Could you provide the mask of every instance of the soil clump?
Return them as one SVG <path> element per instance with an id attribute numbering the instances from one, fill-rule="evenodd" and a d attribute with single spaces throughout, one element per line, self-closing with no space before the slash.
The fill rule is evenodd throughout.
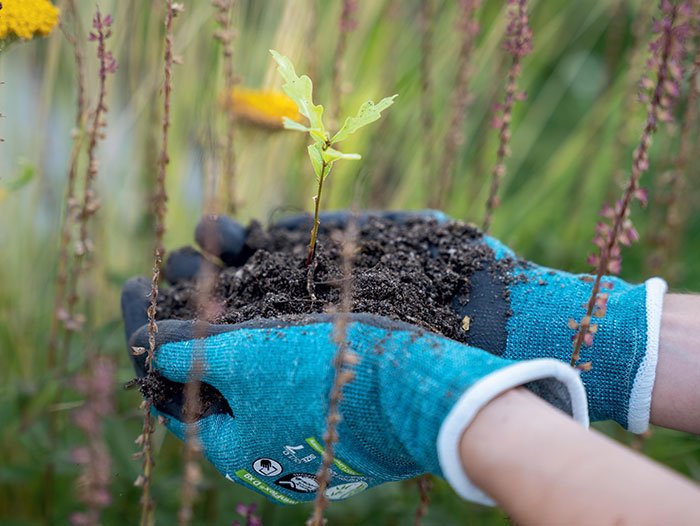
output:
<path id="1" fill-rule="evenodd" d="M 497 268 L 512 265 L 510 260 L 496 262 L 493 251 L 482 241 L 483 234 L 474 226 L 456 221 L 439 222 L 431 218 L 411 218 L 399 222 L 377 217 L 370 217 L 358 226 L 353 259 L 352 312 L 376 314 L 413 324 L 461 342 L 467 342 L 462 319 L 452 307 L 456 297 L 462 304 L 469 301 L 470 276 L 477 270 L 492 269 L 493 275 L 505 282 L 510 279 L 506 268 Z M 252 223 L 246 245 L 252 255 L 243 266 L 222 269 L 213 291 L 213 301 L 222 307 L 213 324 L 233 324 L 258 318 L 281 318 L 290 319 L 313 312 L 333 312 L 339 303 L 342 280 L 342 230 L 321 230 L 315 258 L 314 287 L 316 301 L 312 301 L 307 288 L 308 270 L 305 263 L 309 234 L 306 228 L 291 230 L 272 226 L 266 230 L 256 223 Z M 158 319 L 197 319 L 197 290 L 194 282 L 182 282 L 162 291 L 158 304 Z"/>

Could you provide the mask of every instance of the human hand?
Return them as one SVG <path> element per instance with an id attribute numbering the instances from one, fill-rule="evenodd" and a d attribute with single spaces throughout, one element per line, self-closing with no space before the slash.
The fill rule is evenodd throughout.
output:
<path id="1" fill-rule="evenodd" d="M 292 320 L 253 320 L 239 325 L 212 325 L 180 320 L 159 321 L 154 369 L 174 386 L 169 396 L 152 400 L 157 413 L 165 416 L 168 428 L 184 440 L 187 422 L 193 420 L 204 454 L 229 479 L 243 483 L 278 502 L 289 503 L 313 499 L 317 484 L 315 477 L 320 461 L 328 398 L 335 372 L 331 365 L 338 348 L 333 335 L 335 316 L 313 314 Z M 354 358 L 354 378 L 344 389 L 332 481 L 327 493 L 330 498 L 346 498 L 368 487 L 429 472 L 444 476 L 463 497 L 486 503 L 492 502 L 465 476 L 458 455 L 459 438 L 481 407 L 504 391 L 522 384 L 585 424 L 587 420 L 585 396 L 577 373 L 563 363 L 550 360 L 512 362 L 407 324 L 368 314 L 349 314 L 345 340 Z M 137 278 L 127 282 L 121 297 L 129 347 L 148 347 L 146 320 L 149 280 Z M 201 361 L 201 380 L 208 401 L 197 415 L 184 416 L 183 384 L 190 379 L 195 358 Z M 189 250 L 189 262 L 173 273 L 173 260 L 166 275 L 189 276 L 206 261 Z M 235 230 L 226 218 L 216 240 L 219 251 L 229 248 L 226 233 Z M 145 355 L 132 356 L 138 374 L 143 377 Z"/>
<path id="2" fill-rule="evenodd" d="M 493 237 L 479 234 L 473 241 L 489 250 L 479 255 L 479 265 L 454 291 L 451 302 L 452 308 L 468 329 L 462 337 L 466 343 L 505 358 L 519 360 L 547 357 L 569 362 L 572 354 L 572 337 L 578 332 L 570 327 L 585 315 L 585 306 L 591 294 L 592 280 L 590 275 L 578 275 L 544 267 L 519 259 L 514 252 Z M 648 428 L 651 396 L 655 378 L 661 314 L 666 285 L 660 278 L 653 278 L 640 285 L 633 285 L 615 277 L 605 277 L 601 298 L 605 301 L 594 313 L 592 321 L 598 332 L 589 336 L 581 350 L 580 363 L 591 362 L 592 369 L 581 373 L 588 395 L 590 416 L 593 421 L 613 419 L 632 432 L 641 433 Z M 350 218 L 350 212 L 334 212 L 321 217 L 321 224 L 331 228 L 341 228 Z M 310 229 L 310 216 L 295 216 L 281 221 L 277 225 L 291 229 Z M 402 220 L 420 213 L 406 212 L 377 212 L 379 216 Z M 423 216 L 435 218 L 447 224 L 452 221 L 440 212 L 428 211 Z M 442 241 L 445 246 L 461 246 L 463 240 L 455 238 L 454 242 Z M 449 266 L 449 249 L 437 256 Z M 450 337 L 460 337 L 461 327 L 458 321 Z M 375 213 L 360 215 L 360 220 L 365 221 Z"/>

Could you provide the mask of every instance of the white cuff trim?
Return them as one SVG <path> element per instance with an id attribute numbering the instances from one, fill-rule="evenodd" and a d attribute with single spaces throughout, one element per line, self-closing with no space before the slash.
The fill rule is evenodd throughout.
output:
<path id="1" fill-rule="evenodd" d="M 651 400 L 657 367 L 660 330 L 664 296 L 667 290 L 667 284 L 663 279 L 656 277 L 646 280 L 646 320 L 647 326 L 646 343 L 646 353 L 640 365 L 631 391 L 628 409 L 628 430 L 633 433 L 642 433 L 646 431 L 649 425 Z"/>
<path id="2" fill-rule="evenodd" d="M 586 393 L 578 372 L 563 362 L 552 359 L 537 359 L 516 363 L 499 370 L 485 377 L 473 385 L 470 389 L 463 393 L 444 421 L 438 434 L 437 447 L 440 466 L 443 474 L 457 494 L 467 500 L 486 505 L 496 505 L 494 501 L 470 481 L 462 467 L 459 452 L 459 445 L 462 435 L 480 410 L 493 399 L 509 389 L 537 380 L 551 378 L 559 381 L 567 388 L 571 401 L 572 417 L 587 428 L 589 421 Z"/>

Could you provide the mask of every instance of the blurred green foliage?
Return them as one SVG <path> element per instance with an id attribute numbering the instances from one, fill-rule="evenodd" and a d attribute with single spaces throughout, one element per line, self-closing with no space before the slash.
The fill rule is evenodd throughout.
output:
<path id="1" fill-rule="evenodd" d="M 69 381 L 83 365 L 87 351 L 112 356 L 119 365 L 118 382 L 125 383 L 132 375 L 119 317 L 119 288 L 129 275 L 150 273 L 152 230 L 149 202 L 158 149 L 164 5 L 160 2 L 101 0 L 101 11 L 114 15 L 114 36 L 110 43 L 120 67 L 110 80 L 107 138 L 99 147 L 100 169 L 98 186 L 102 204 L 94 226 L 95 256 L 81 292 L 89 328 L 73 340 L 63 377 L 47 369 L 45 353 L 51 320 L 56 259 L 76 99 L 72 50 L 58 30 L 42 41 L 14 45 L 0 56 L 0 138 L 0 185 L 4 197 L 0 207 L 0 423 L 0 518 L 5 525 L 64 524 L 76 508 L 75 481 L 78 470 L 69 452 L 84 440 L 71 425 L 70 410 L 82 402 Z M 644 119 L 644 107 L 636 102 L 636 83 L 643 70 L 649 23 L 646 0 L 568 1 L 531 1 L 535 52 L 524 60 L 522 84 L 529 98 L 515 107 L 511 158 L 492 232 L 529 259 L 554 267 L 583 272 L 599 208 L 618 193 Z M 422 208 L 441 167 L 424 168 L 422 157 L 427 149 L 439 150 L 448 123 L 460 35 L 455 30 L 458 2 L 435 0 L 432 104 L 436 141 L 426 145 L 421 120 L 419 1 L 378 0 L 360 3 L 356 29 L 349 34 L 344 73 L 343 113 L 385 93 L 399 93 L 396 105 L 378 125 L 348 139 L 348 150 L 361 152 L 364 160 L 337 167 L 346 174 L 329 180 L 326 207 Z M 186 12 L 176 20 L 175 48 L 183 63 L 175 68 L 166 246 L 190 244 L 192 230 L 202 210 L 202 189 L 223 132 L 217 123 L 223 79 L 212 6 L 204 2 L 186 2 Z M 236 2 L 235 72 L 244 86 L 278 88 L 281 83 L 267 50 L 278 49 L 312 77 L 320 100 L 328 100 L 341 2 L 315 0 Z M 502 2 L 486 1 L 478 14 L 482 28 L 473 60 L 475 71 L 454 188 L 444 209 L 455 217 L 481 222 L 497 136 L 490 126 L 491 110 L 502 88 L 507 60 L 500 47 L 505 21 Z M 311 209 L 309 186 L 313 176 L 306 161 L 305 136 L 239 126 L 235 139 L 241 222 L 254 218 L 265 221 L 283 212 Z M 141 464 L 131 458 L 141 426 L 138 392 L 117 392 L 117 410 L 105 425 L 112 458 L 112 504 L 104 515 L 104 524 L 134 524 L 138 517 L 139 490 L 132 485 Z M 418 499 L 415 484 L 393 484 L 330 507 L 330 524 L 404 524 L 410 522 Z M 644 240 L 624 254 L 623 277 L 633 281 L 645 278 L 649 235 L 654 232 L 654 183 L 672 163 L 679 127 L 660 131 L 653 148 L 651 168 L 643 183 L 652 188 L 651 211 L 632 210 Z M 173 524 L 178 506 L 182 464 L 180 444 L 160 427 L 155 438 L 157 467 L 154 491 L 158 524 Z M 230 524 L 237 502 L 262 501 L 257 495 L 223 480 L 207 463 L 195 524 Z M 657 429 L 642 446 L 651 457 L 700 480 L 700 442 L 687 435 Z M 438 483 L 426 524 L 499 524 L 507 522 L 502 512 L 462 502 L 442 483 Z M 675 290 L 700 290 L 700 215 L 693 214 L 684 227 L 682 249 L 670 274 Z M 303 524 L 309 507 L 284 508 L 262 503 L 264 524 Z M 691 160 L 693 180 L 683 198 L 690 211 L 699 205 L 698 158 Z M 98 80 L 94 45 L 84 40 L 90 94 Z M 84 36 L 95 5 L 78 2 Z M 607 423 L 600 427 L 623 442 L 633 439 Z M 49 440 L 49 414 L 57 415 L 58 440 Z M 49 464 L 54 469 L 51 493 L 45 479 Z M 643 23 L 642 41 L 634 41 L 635 25 Z"/>

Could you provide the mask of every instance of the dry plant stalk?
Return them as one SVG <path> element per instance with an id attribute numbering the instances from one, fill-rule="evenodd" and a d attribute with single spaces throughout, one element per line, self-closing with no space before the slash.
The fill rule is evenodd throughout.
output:
<path id="1" fill-rule="evenodd" d="M 151 284 L 150 303 L 148 310 L 148 335 L 149 345 L 146 361 L 147 370 L 149 374 L 153 372 L 153 362 L 155 353 L 157 326 L 155 321 L 161 265 L 164 251 L 163 238 L 165 231 L 165 218 L 167 202 L 167 194 L 165 184 L 167 169 L 169 163 L 168 142 L 170 123 L 170 111 L 172 87 L 172 69 L 175 61 L 173 53 L 173 19 L 184 9 L 182 4 L 167 0 L 166 5 L 163 98 L 164 97 L 161 150 L 158 162 L 158 169 L 153 199 L 155 222 L 154 260 Z M 155 506 L 150 492 L 153 466 L 151 435 L 153 431 L 153 423 L 150 412 L 151 404 L 145 399 L 142 405 L 144 422 L 142 433 L 137 439 L 137 444 L 142 445 L 143 472 L 134 483 L 142 488 L 140 526 L 147 526 L 154 523 L 154 512 Z"/>
<path id="2" fill-rule="evenodd" d="M 672 4 L 669 0 L 661 0 L 662 18 L 654 23 L 653 31 L 659 35 L 650 45 L 651 56 L 647 70 L 656 72 L 656 83 L 646 76 L 642 81 L 642 87 L 653 92 L 648 102 L 647 118 L 637 147 L 634 152 L 631 173 L 621 198 L 613 207 L 605 206 L 601 214 L 612 223 L 598 222 L 594 243 L 599 249 L 598 254 L 590 255 L 589 262 L 597 268 L 590 297 L 587 303 L 585 316 L 578 322 L 570 319 L 569 326 L 576 331 L 571 360 L 571 367 L 578 365 L 581 345 L 592 346 L 598 324 L 592 323 L 593 317 L 602 318 L 605 314 L 609 293 L 600 293 L 602 288 L 611 288 L 611 284 L 602 283 L 605 273 L 618 274 L 621 268 L 620 244 L 628 246 L 638 240 L 639 236 L 630 219 L 630 205 L 635 199 L 645 205 L 647 201 L 647 191 L 640 187 L 640 179 L 649 166 L 649 150 L 659 122 L 673 121 L 672 108 L 679 95 L 679 88 L 683 75 L 684 40 L 688 30 L 686 18 L 689 12 L 689 3 Z"/>
<path id="3" fill-rule="evenodd" d="M 334 56 L 334 60 L 332 76 L 332 96 L 330 100 L 334 103 L 331 110 L 331 128 L 337 128 L 340 114 L 343 91 L 342 85 L 348 34 L 355 29 L 357 23 L 354 17 L 358 7 L 358 0 L 343 0 L 341 11 L 338 23 L 339 30 L 337 43 Z"/>
<path id="4" fill-rule="evenodd" d="M 77 206 L 78 202 L 75 196 L 78 160 L 83 144 L 86 113 L 85 84 L 85 67 L 82 47 L 80 43 L 81 33 L 74 0 L 66 0 L 66 14 L 60 22 L 60 28 L 73 51 L 76 72 L 77 102 L 75 125 L 72 135 L 73 142 L 70 157 L 66 190 L 64 199 L 65 207 L 63 222 L 59 239 L 58 267 L 56 278 L 54 304 L 47 349 L 47 367 L 51 370 L 56 364 L 56 354 L 58 350 L 58 338 L 61 321 L 66 323 L 69 318 L 65 305 L 69 266 L 69 248 L 71 240 L 71 233 L 76 220 Z M 65 21 L 68 17 L 72 18 L 74 28 L 72 33 L 67 29 Z M 65 364 L 67 356 L 63 356 L 58 364 Z"/>
<path id="5" fill-rule="evenodd" d="M 421 81 L 421 99 L 420 107 L 423 132 L 423 147 L 422 154 L 426 180 L 432 180 L 433 160 L 432 154 L 433 144 L 434 126 L 433 117 L 431 64 L 433 60 L 433 21 L 434 11 L 433 0 L 422 0 L 419 18 L 421 37 L 421 54 L 420 59 Z"/>
<path id="6" fill-rule="evenodd" d="M 0 112 L 0 119 L 4 118 L 5 115 Z M 4 142 L 4 138 L 0 137 L 0 143 L 2 143 Z M 1 86 L 5 84 L 4 81 L 0 81 L 0 86 Z"/>
<path id="7" fill-rule="evenodd" d="M 75 425 L 87 436 L 87 445 L 73 449 L 71 456 L 73 461 L 83 467 L 78 486 L 78 498 L 86 507 L 85 511 L 72 514 L 69 521 L 75 526 L 98 526 L 101 522 L 101 511 L 111 503 L 109 485 L 112 477 L 111 468 L 111 461 L 107 445 L 103 438 L 102 420 L 114 412 L 113 400 L 116 368 L 107 357 L 98 357 L 91 360 L 86 373 L 77 377 L 73 382 L 76 389 L 86 397 L 85 403 L 72 414 Z"/>
<path id="8" fill-rule="evenodd" d="M 111 27 L 113 20 L 110 14 L 103 18 L 98 8 L 92 22 L 93 31 L 89 35 L 89 40 L 97 42 L 97 55 L 99 63 L 98 90 L 98 98 L 96 106 L 89 117 L 89 127 L 87 133 L 87 167 L 84 177 L 82 199 L 75 198 L 66 204 L 68 208 L 74 208 L 78 225 L 78 238 L 75 243 L 72 263 L 65 281 L 65 289 L 61 291 L 65 305 L 59 308 L 56 315 L 64 324 L 65 331 L 62 346 L 62 355 L 66 358 L 71 333 L 81 330 L 85 320 L 85 316 L 74 313 L 79 298 L 78 289 L 80 276 L 84 273 L 87 261 L 93 251 L 93 244 L 89 237 L 89 227 L 90 219 L 100 207 L 100 200 L 95 196 L 94 186 L 98 173 L 97 146 L 104 137 L 107 91 L 106 83 L 108 75 L 115 73 L 117 65 L 111 51 L 106 49 L 106 42 L 112 35 Z M 79 148 L 74 145 L 74 158 L 71 162 L 71 171 L 76 167 Z M 76 179 L 73 173 L 73 182 L 69 181 L 74 191 Z M 84 104 L 84 90 L 79 96 Z M 66 227 L 70 236 L 70 224 Z"/>
<path id="9" fill-rule="evenodd" d="M 180 501 L 180 507 L 178 511 L 178 525 L 183 526 L 189 525 L 193 517 L 193 508 L 198 492 L 198 487 L 202 479 L 201 469 L 198 459 L 201 448 L 196 428 L 196 416 L 200 411 L 200 393 L 201 383 L 200 379 L 203 373 L 203 369 L 201 361 L 197 359 L 198 352 L 195 352 L 192 367 L 191 378 L 185 386 L 184 397 L 184 414 L 186 423 L 188 424 L 186 434 L 183 452 L 184 467 Z"/>
<path id="10" fill-rule="evenodd" d="M 233 41 L 236 35 L 231 22 L 232 12 L 235 0 L 212 0 L 212 4 L 217 10 L 215 19 L 220 28 L 214 33 L 214 38 L 220 42 L 222 50 L 223 62 L 224 89 L 227 97 L 231 96 L 235 83 L 233 64 Z M 238 207 L 236 184 L 236 163 L 234 146 L 235 116 L 234 111 L 226 111 L 226 132 L 224 137 L 223 154 L 223 179 L 227 201 L 225 208 L 229 214 L 234 215 Z"/>
<path id="11" fill-rule="evenodd" d="M 493 169 L 489 195 L 482 227 L 485 233 L 490 228 L 494 211 L 499 205 L 499 191 L 501 182 L 506 173 L 506 160 L 510 155 L 511 123 L 514 103 L 525 98 L 525 93 L 518 91 L 517 82 L 522 70 L 522 59 L 532 51 L 532 31 L 529 25 L 529 18 L 527 8 L 527 0 L 508 0 L 508 17 L 509 21 L 506 30 L 506 37 L 503 48 L 513 57 L 508 71 L 505 90 L 505 97 L 502 104 L 497 105 L 496 110 L 502 113 L 494 118 L 494 127 L 499 129 L 499 145 L 497 151 L 497 159 Z"/>
<path id="12" fill-rule="evenodd" d="M 687 204 L 684 200 L 687 183 L 687 170 L 693 147 L 696 143 L 698 118 L 700 98 L 700 47 L 695 52 L 695 56 L 688 80 L 688 89 L 685 112 L 682 119 L 678 151 L 670 169 L 660 180 L 660 187 L 668 190 L 661 204 L 665 205 L 665 213 L 660 225 L 652 240 L 656 245 L 655 249 L 648 260 L 648 266 L 651 273 L 657 274 L 665 270 L 669 278 L 676 276 L 675 268 L 669 265 L 678 252 L 687 214 Z M 696 12 L 696 23 L 700 25 L 700 12 Z M 697 2 L 696 11 L 700 11 L 700 2 Z"/>
<path id="13" fill-rule="evenodd" d="M 321 465 L 317 474 L 318 486 L 314 503 L 313 513 L 306 525 L 313 526 L 322 526 L 324 522 L 324 511 L 328 504 L 325 492 L 330 482 L 331 475 L 330 468 L 334 460 L 334 451 L 338 438 L 337 427 L 342 418 L 339 408 L 343 395 L 343 387 L 354 379 L 353 367 L 358 363 L 359 357 L 348 348 L 347 331 L 353 300 L 353 278 L 352 274 L 353 258 L 356 246 L 357 230 L 355 219 L 351 218 L 342 237 L 342 280 L 339 310 L 334 318 L 333 337 L 334 342 L 337 346 L 337 351 L 333 361 L 335 372 L 334 382 L 329 393 L 329 403 L 326 421 L 326 431 L 323 436 L 324 442 L 324 451 Z"/>
<path id="14" fill-rule="evenodd" d="M 202 478 L 200 465 L 198 461 L 201 450 L 201 446 L 197 433 L 196 420 L 201 411 L 200 395 L 201 391 L 201 379 L 204 374 L 206 366 L 204 359 L 204 339 L 207 335 L 207 324 L 220 313 L 219 305 L 212 301 L 212 294 L 216 283 L 217 273 L 213 264 L 204 258 L 197 277 L 197 286 L 196 297 L 198 316 L 194 330 L 197 343 L 192 361 L 190 378 L 185 387 L 184 396 L 184 416 L 187 427 L 183 453 L 184 469 L 181 491 L 180 508 L 178 514 L 178 525 L 183 526 L 189 525 L 193 517 L 193 508 Z M 205 226 L 204 237 L 209 240 L 203 244 L 214 252 L 218 252 L 215 247 L 216 243 L 216 226 L 214 222 L 206 222 Z"/>
<path id="15" fill-rule="evenodd" d="M 418 478 L 417 483 L 420 497 L 419 504 L 415 512 L 414 521 L 414 526 L 421 526 L 423 518 L 427 515 L 430 503 L 430 494 L 433 484 L 432 475 L 428 474 L 425 474 Z"/>
<path id="16" fill-rule="evenodd" d="M 198 461 L 201 450 L 201 446 L 195 425 L 196 417 L 201 411 L 201 379 L 205 370 L 205 364 L 202 359 L 203 353 L 203 339 L 207 334 L 207 325 L 219 312 L 218 306 L 212 300 L 217 274 L 213 266 L 205 256 L 196 279 L 196 298 L 198 317 L 195 323 L 195 338 L 197 342 L 192 362 L 190 379 L 184 389 L 184 417 L 188 424 L 183 451 L 183 460 L 184 468 L 178 517 L 178 524 L 182 526 L 189 525 L 193 517 L 193 509 L 202 477 L 200 465 Z M 232 92 L 235 80 L 233 70 L 233 49 L 232 44 L 234 37 L 230 19 L 235 0 L 213 0 L 212 4 L 217 10 L 216 20 L 220 28 L 215 34 L 215 39 L 221 43 L 223 49 L 225 92 L 228 96 Z M 233 146 L 235 122 L 233 112 L 229 111 L 227 115 L 226 143 L 224 150 L 224 177 L 228 198 L 228 213 L 234 213 L 236 208 L 235 185 L 235 162 Z M 215 223 L 210 221 L 205 223 L 204 244 L 211 251 L 217 254 Z M 211 217 L 217 210 L 216 200 L 205 191 L 203 206 L 205 217 Z"/>
<path id="17" fill-rule="evenodd" d="M 77 100 L 75 127 L 72 133 L 72 142 L 66 189 L 64 198 L 65 208 L 59 239 L 58 266 L 55 281 L 54 302 L 47 346 L 47 370 L 52 371 L 58 362 L 59 368 L 57 375 L 60 379 L 63 376 L 67 362 L 68 332 L 64 333 L 65 343 L 63 356 L 57 360 L 61 322 L 65 322 L 69 319 L 65 303 L 68 279 L 71 236 L 76 220 L 77 202 L 75 195 L 79 156 L 83 146 L 84 126 L 86 115 L 85 90 L 85 71 L 79 24 L 73 0 L 66 0 L 66 14 L 60 22 L 60 28 L 73 51 L 76 70 Z M 44 495 L 47 503 L 52 501 L 53 491 L 54 468 L 53 463 L 49 461 L 44 474 Z M 58 431 L 57 413 L 53 411 L 49 413 L 49 443 L 54 445 Z M 67 29 L 65 21 L 69 17 L 73 18 L 74 34 Z M 60 386 L 54 400 L 60 400 L 62 395 Z"/>
<path id="18" fill-rule="evenodd" d="M 65 26 L 62 19 L 60 24 L 60 28 L 73 51 L 76 70 L 77 104 L 76 126 L 79 127 L 83 124 L 84 115 L 86 108 L 86 92 L 85 71 L 83 51 L 79 41 L 82 37 L 81 35 L 82 31 L 76 6 L 74 0 L 65 0 L 66 12 L 73 19 L 74 33 L 70 33 Z"/>
<path id="19" fill-rule="evenodd" d="M 635 90 L 639 80 L 645 70 L 646 42 L 646 36 L 651 24 L 654 7 L 654 2 L 641 2 L 636 18 L 633 22 L 631 30 L 633 46 L 627 51 L 627 60 L 628 68 L 625 81 L 625 92 Z M 628 151 L 636 137 L 638 123 L 637 119 L 628 117 L 635 114 L 635 108 L 638 101 L 636 97 L 627 96 L 623 101 L 622 118 L 619 123 L 612 152 L 613 156 L 612 167 L 615 172 L 616 180 L 623 181 L 627 171 L 622 167 L 626 162 Z"/>
<path id="20" fill-rule="evenodd" d="M 457 65 L 457 75 L 451 105 L 451 118 L 446 136 L 442 159 L 438 165 L 440 169 L 437 191 L 430 206 L 439 209 L 444 207 L 447 195 L 451 189 L 454 177 L 456 157 L 460 147 L 464 139 L 462 131 L 467 109 L 471 101 L 469 86 L 473 73 L 472 53 L 480 28 L 479 24 L 476 19 L 476 11 L 480 6 L 480 0 L 460 0 L 460 18 L 457 25 L 457 29 L 461 36 L 461 42 Z M 428 144 L 430 150 L 433 144 Z"/>

